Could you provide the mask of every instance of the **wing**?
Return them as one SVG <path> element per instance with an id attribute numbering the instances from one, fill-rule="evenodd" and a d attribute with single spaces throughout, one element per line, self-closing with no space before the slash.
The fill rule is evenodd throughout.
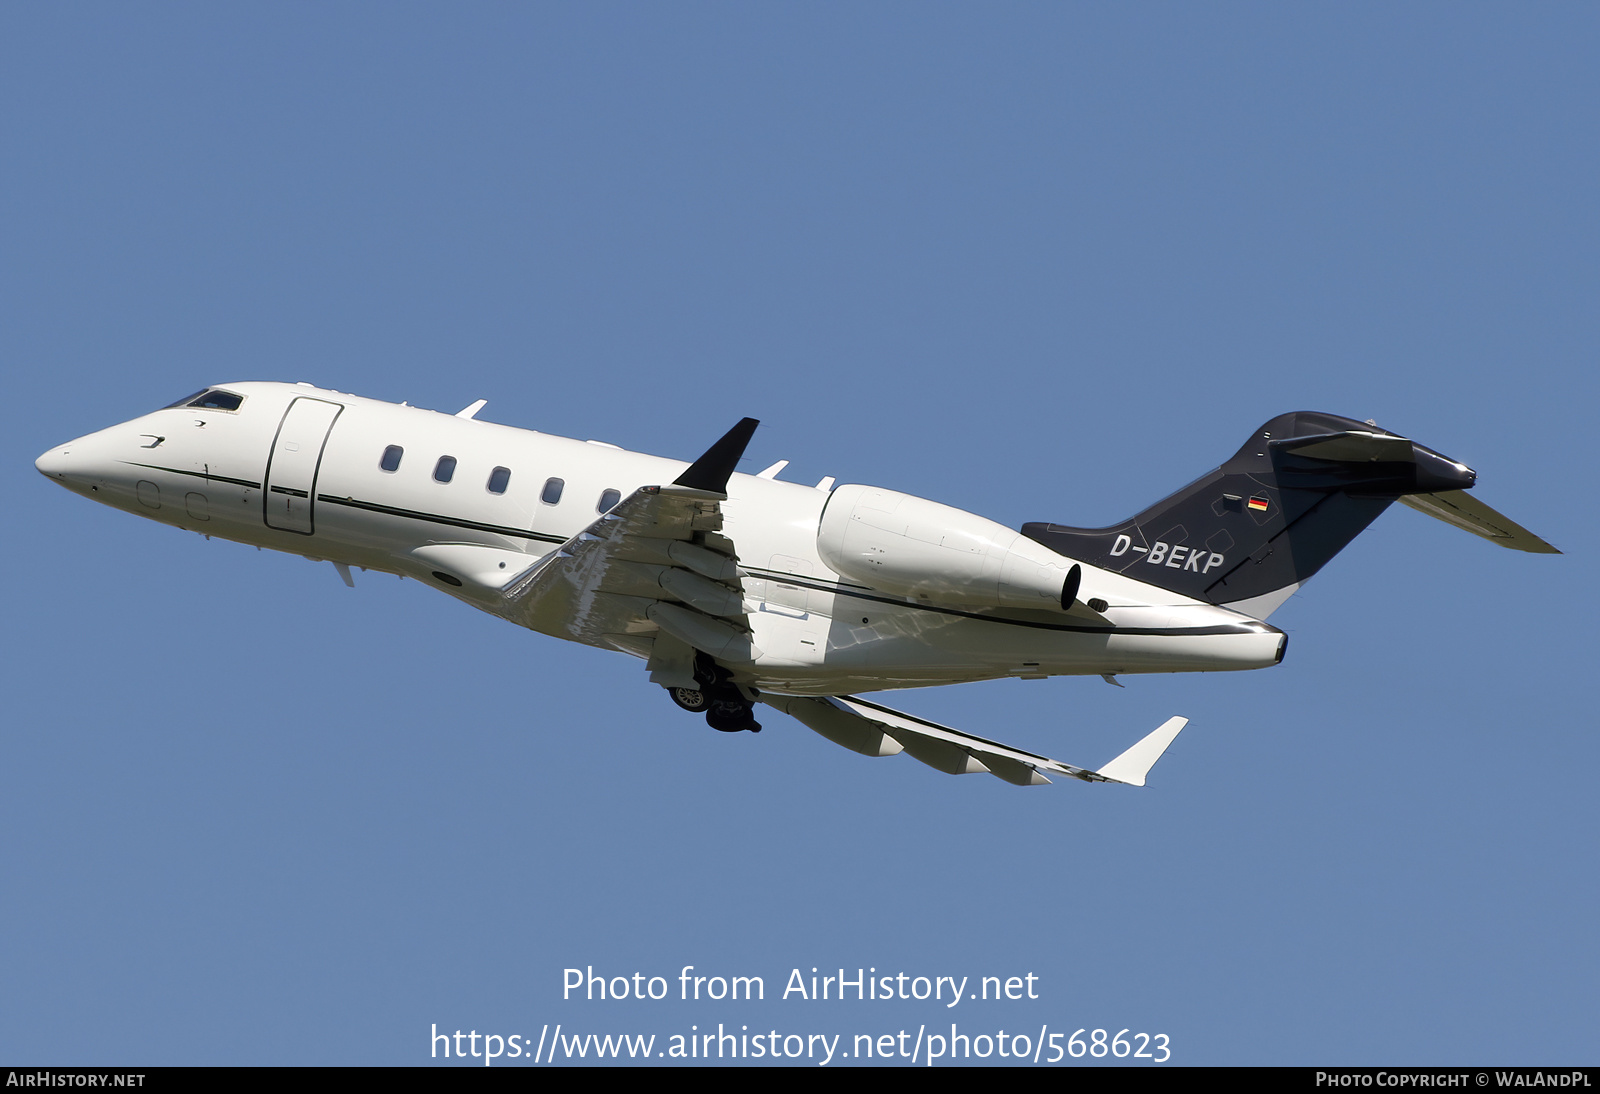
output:
<path id="1" fill-rule="evenodd" d="M 726 484 L 757 423 L 747 417 L 668 486 L 644 486 L 505 587 L 502 614 L 535 630 L 589 644 L 650 656 L 661 631 L 687 645 L 730 663 L 746 663 L 759 654 L 751 642 L 734 546 L 721 532 Z"/>
<path id="2" fill-rule="evenodd" d="M 726 484 L 757 423 L 747 417 L 668 486 L 644 486 L 505 587 L 503 615 L 541 632 L 650 657 L 653 679 L 674 686 L 696 687 L 687 659 L 698 649 L 728 663 L 748 663 L 760 655 L 752 643 L 733 542 L 721 534 Z M 956 774 L 986 772 L 1018 785 L 1048 784 L 1044 771 L 1088 781 L 1143 785 L 1147 773 L 1187 722 L 1175 717 L 1099 770 L 1081 768 L 961 732 L 854 697 L 809 698 L 771 694 L 759 697 L 836 743 L 866 755 L 881 756 L 905 752 L 936 769 Z M 663 657 L 666 645 L 678 652 Z"/>
<path id="3" fill-rule="evenodd" d="M 1012 784 L 1024 786 L 1050 783 L 1044 772 L 1064 775 L 1090 782 L 1116 782 L 1143 787 L 1147 773 L 1187 723 L 1187 719 L 1174 717 L 1098 770 L 1082 768 L 958 731 L 851 696 L 810 698 L 763 694 L 760 700 L 785 712 L 834 743 L 869 756 L 891 756 L 903 751 L 934 769 L 953 774 L 988 772 Z"/>

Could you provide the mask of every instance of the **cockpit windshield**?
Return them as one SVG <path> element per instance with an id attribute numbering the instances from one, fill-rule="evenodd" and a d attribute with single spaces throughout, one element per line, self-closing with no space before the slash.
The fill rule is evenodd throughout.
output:
<path id="1" fill-rule="evenodd" d="M 208 388 L 187 396 L 168 405 L 165 409 L 188 407 L 234 411 L 238 410 L 243 400 L 243 396 L 222 390 Z"/>

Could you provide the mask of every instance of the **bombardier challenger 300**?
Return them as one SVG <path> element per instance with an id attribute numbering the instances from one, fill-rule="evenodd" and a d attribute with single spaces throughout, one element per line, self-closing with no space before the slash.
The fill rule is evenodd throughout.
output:
<path id="1" fill-rule="evenodd" d="M 903 753 L 948 774 L 987 772 L 1018 786 L 1049 782 L 1047 774 L 1138 785 L 1187 721 L 1175 717 L 1099 769 L 1080 768 L 894 711 L 858 693 L 1000 678 L 1235 670 L 1271 667 L 1284 657 L 1286 636 L 1264 619 L 1395 500 L 1515 550 L 1557 554 L 1551 546 L 1467 494 L 1477 476 L 1463 464 L 1375 425 L 1319 412 L 1286 413 L 1264 424 L 1220 467 L 1116 526 L 1088 529 L 1038 522 L 1016 530 L 934 501 L 871 486 L 779 482 L 784 460 L 752 476 L 734 471 L 758 423 L 746 417 L 691 464 L 474 420 L 484 401 L 451 415 L 295 384 L 251 382 L 208 388 L 167 407 L 54 448 L 35 461 L 43 475 L 94 500 L 184 529 L 332 562 L 349 585 L 353 567 L 408 576 L 527 629 L 636 656 L 676 703 L 723 731 L 758 730 L 756 703 L 783 711 L 830 740 L 869 757 Z"/>

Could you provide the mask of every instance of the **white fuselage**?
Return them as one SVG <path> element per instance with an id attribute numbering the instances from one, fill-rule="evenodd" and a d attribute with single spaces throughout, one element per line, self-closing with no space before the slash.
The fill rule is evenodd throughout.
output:
<path id="1" fill-rule="evenodd" d="M 610 506 L 642 486 L 671 483 L 686 463 L 298 384 L 246 383 L 224 386 L 242 399 L 236 410 L 177 405 L 53 448 L 37 461 L 41 473 L 97 501 L 188 530 L 341 564 L 413 577 L 493 614 L 509 618 L 501 588 L 509 577 L 588 528 Z M 1282 658 L 1283 634 L 1263 622 L 1085 565 L 1081 601 L 1105 601 L 1101 612 L 1042 599 L 1031 607 L 1024 592 L 985 605 L 982 592 L 935 581 L 873 584 L 831 569 L 855 524 L 826 540 L 820 534 L 833 491 L 736 473 L 728 484 L 722 534 L 734 543 L 757 660 L 733 669 L 738 681 L 771 691 L 824 695 L 1015 676 L 1233 670 L 1270 666 Z M 883 491 L 903 503 L 899 519 L 866 520 L 873 536 L 919 547 L 900 556 L 912 559 L 984 550 L 1046 577 L 1072 562 L 973 515 Z M 922 530 L 952 513 L 963 534 L 929 546 Z M 1017 567 L 1005 560 L 987 586 L 1000 588 Z M 560 621 L 533 621 L 537 629 L 572 638 Z M 875 505 L 870 488 L 854 488 L 850 505 Z M 639 646 L 598 640 L 593 643 L 638 654 Z"/>

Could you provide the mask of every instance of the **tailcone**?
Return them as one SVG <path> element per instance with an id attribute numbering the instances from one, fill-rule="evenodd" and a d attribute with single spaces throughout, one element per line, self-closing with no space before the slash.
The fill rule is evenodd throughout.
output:
<path id="1" fill-rule="evenodd" d="M 1418 443 L 1413 442 L 1415 474 L 1415 489 L 1406 493 L 1437 493 L 1442 491 L 1471 489 L 1476 484 L 1476 472 L 1470 468 Z"/>

